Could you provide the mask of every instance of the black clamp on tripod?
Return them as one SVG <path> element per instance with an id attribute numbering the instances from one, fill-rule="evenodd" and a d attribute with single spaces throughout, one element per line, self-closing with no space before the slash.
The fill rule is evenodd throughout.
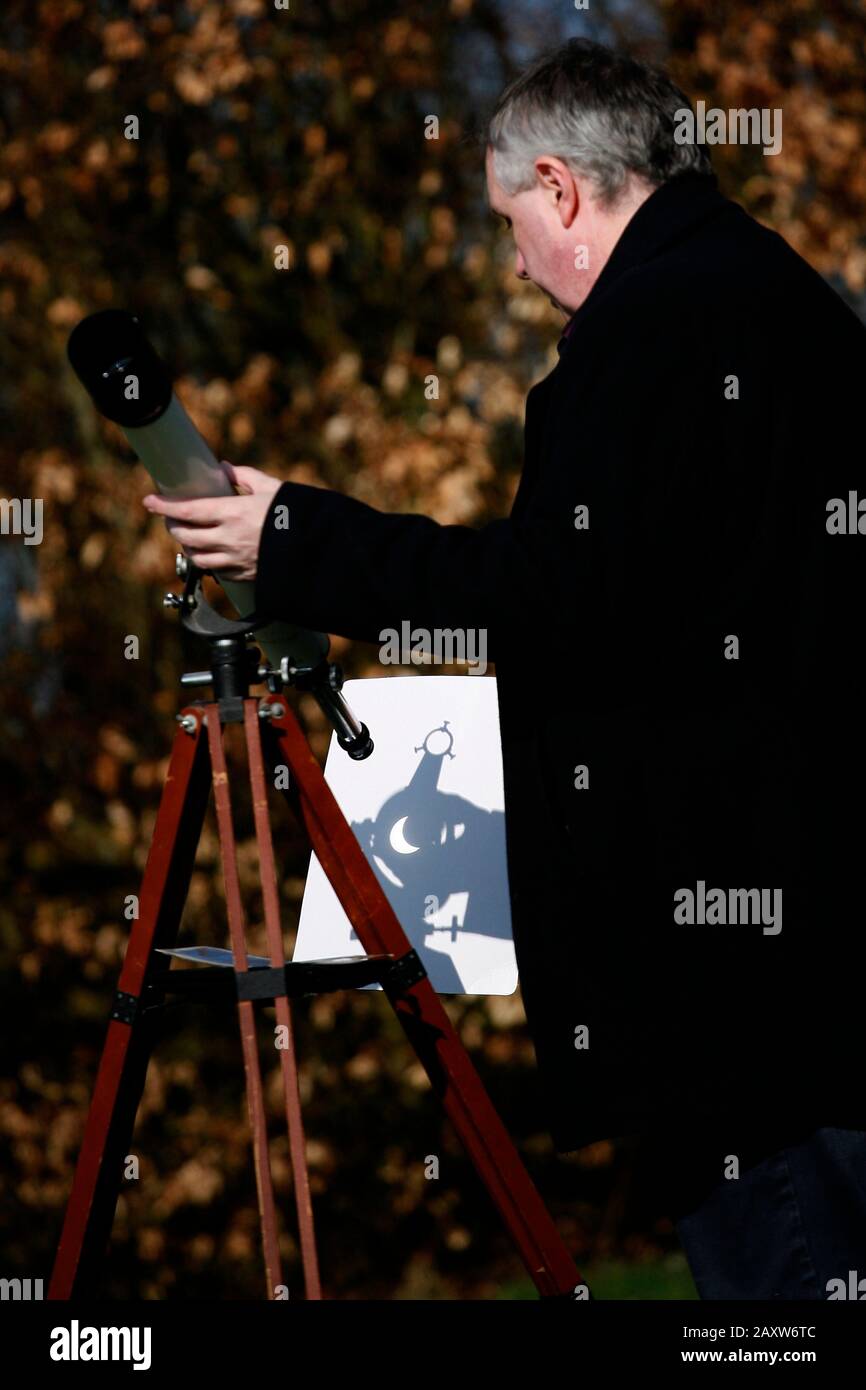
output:
<path id="1" fill-rule="evenodd" d="M 278 668 L 259 663 L 255 648 L 247 648 L 247 640 L 270 620 L 254 614 L 235 620 L 226 618 L 216 612 L 205 597 L 202 588 L 204 573 L 187 556 L 176 556 L 176 571 L 185 582 L 182 594 L 167 592 L 163 605 L 180 610 L 182 623 L 189 631 L 211 642 L 211 671 L 185 673 L 181 678 L 182 686 L 212 685 L 223 713 L 223 722 L 240 722 L 242 702 L 250 684 L 256 679 L 266 681 L 270 692 L 278 695 L 287 685 L 312 693 L 337 734 L 340 746 L 355 760 L 365 759 L 373 750 L 374 744 L 365 725 L 358 722 L 341 693 L 343 679 L 341 667 L 323 658 L 317 665 L 298 666 L 287 656 L 283 657 Z"/>

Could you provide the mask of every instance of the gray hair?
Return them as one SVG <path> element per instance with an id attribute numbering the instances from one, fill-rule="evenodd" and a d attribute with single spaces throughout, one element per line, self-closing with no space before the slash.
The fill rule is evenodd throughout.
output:
<path id="1" fill-rule="evenodd" d="M 692 107 L 687 97 L 663 71 L 584 39 L 573 39 L 558 48 L 545 52 L 503 90 L 489 120 L 486 139 L 493 152 L 494 176 L 509 197 L 533 187 L 536 180 L 534 161 L 540 154 L 557 155 L 573 172 L 592 179 L 601 206 L 615 205 L 633 174 L 656 187 L 685 172 L 713 173 L 705 145 L 675 143 L 675 113 Z"/>

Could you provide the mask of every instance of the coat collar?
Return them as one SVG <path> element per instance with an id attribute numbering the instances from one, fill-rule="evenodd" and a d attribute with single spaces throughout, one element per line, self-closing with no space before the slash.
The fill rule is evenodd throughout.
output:
<path id="1" fill-rule="evenodd" d="M 688 173 L 679 176 L 661 185 L 640 206 L 626 225 L 585 301 L 571 316 L 557 345 L 560 357 L 575 328 L 608 290 L 632 268 L 647 261 L 673 243 L 689 235 L 700 224 L 723 209 L 737 206 L 720 193 L 715 174 Z"/>

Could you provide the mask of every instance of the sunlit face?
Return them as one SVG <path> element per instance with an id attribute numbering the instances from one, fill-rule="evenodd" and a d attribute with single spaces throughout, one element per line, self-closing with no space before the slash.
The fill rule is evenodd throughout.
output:
<path id="1" fill-rule="evenodd" d="M 491 212 L 502 218 L 513 234 L 516 254 L 515 273 L 521 279 L 531 281 L 547 294 L 554 306 L 568 316 L 576 306 L 563 304 L 558 296 L 572 292 L 574 284 L 573 258 L 550 191 L 540 185 L 510 196 L 497 181 L 494 171 L 492 150 L 488 147 L 486 155 L 486 171 L 488 200 Z"/>

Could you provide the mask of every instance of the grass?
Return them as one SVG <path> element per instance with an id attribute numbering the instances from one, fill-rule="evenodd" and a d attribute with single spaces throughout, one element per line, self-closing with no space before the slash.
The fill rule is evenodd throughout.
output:
<path id="1" fill-rule="evenodd" d="M 582 1272 L 596 1300 L 697 1300 L 698 1295 L 692 1280 L 684 1255 L 676 1253 L 655 1261 L 643 1261 L 607 1260 L 580 1267 Z M 529 1278 L 511 1282 L 500 1291 L 499 1298 L 509 1300 L 535 1299 L 538 1295 Z"/>

